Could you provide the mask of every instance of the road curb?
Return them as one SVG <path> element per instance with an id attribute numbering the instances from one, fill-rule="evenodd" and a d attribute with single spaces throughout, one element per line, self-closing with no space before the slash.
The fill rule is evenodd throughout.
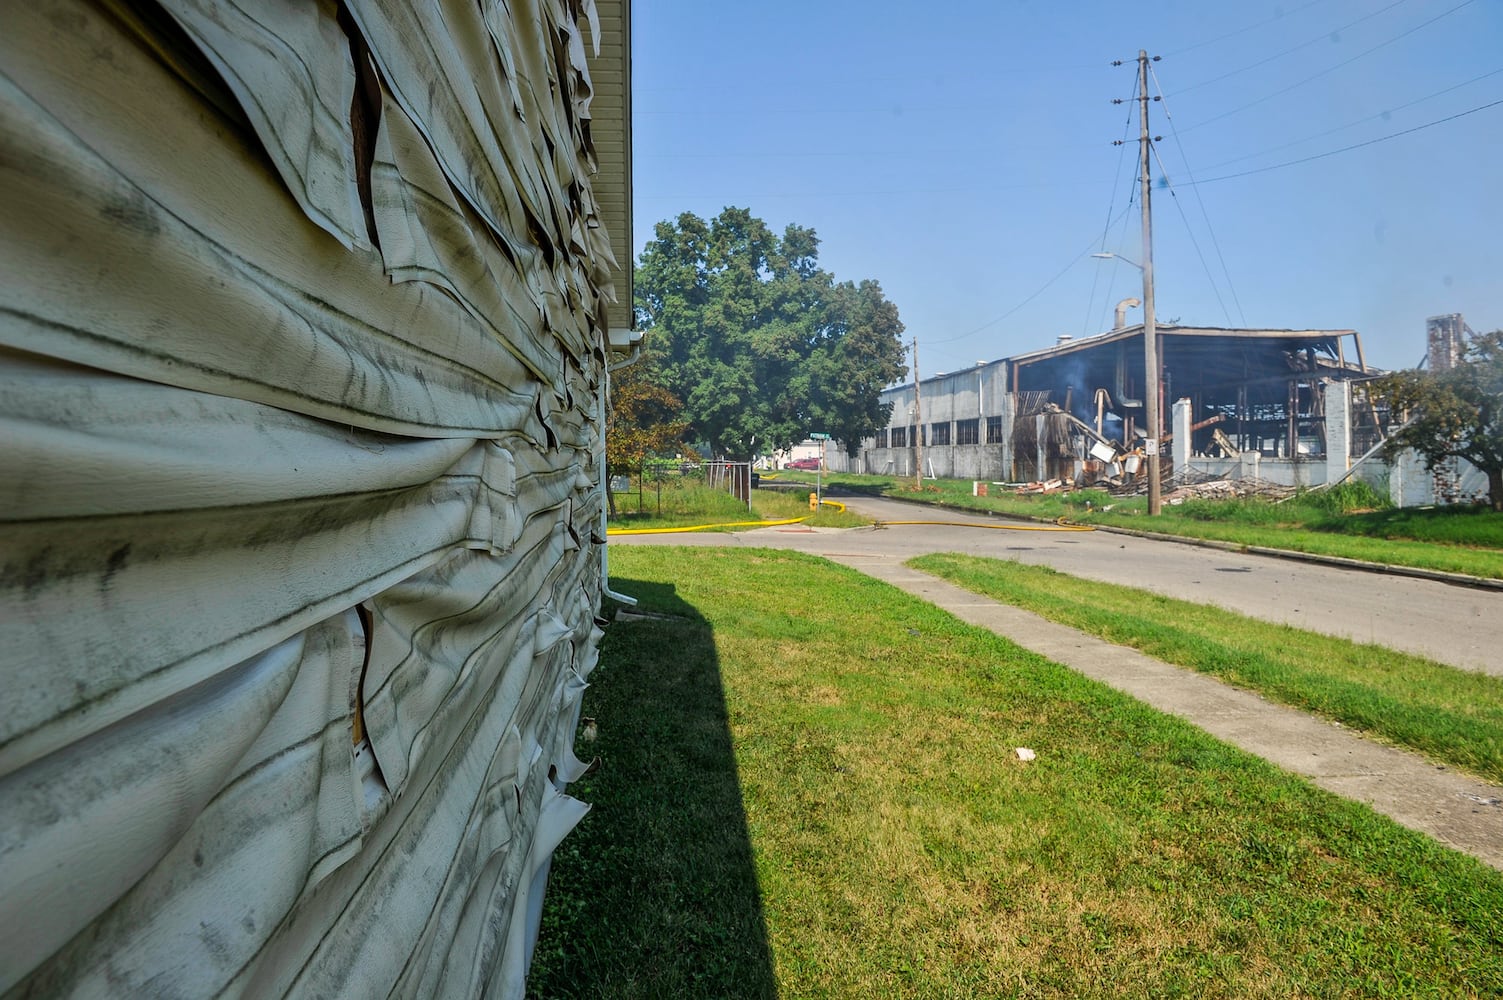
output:
<path id="1" fill-rule="evenodd" d="M 1464 574 L 1370 562 L 1361 560 L 1208 539 L 1200 539 L 1122 527 L 1096 524 L 1096 530 L 1135 536 L 1151 540 L 1175 542 L 1194 546 L 1273 557 L 1382 574 L 1415 578 L 1486 590 L 1503 590 L 1503 580 L 1484 578 Z"/>

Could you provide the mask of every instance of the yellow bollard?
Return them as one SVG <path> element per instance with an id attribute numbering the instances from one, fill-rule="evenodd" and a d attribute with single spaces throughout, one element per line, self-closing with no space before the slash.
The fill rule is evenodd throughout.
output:
<path id="1" fill-rule="evenodd" d="M 809 493 L 809 507 L 811 511 L 817 511 L 819 505 L 818 500 L 818 493 Z"/>

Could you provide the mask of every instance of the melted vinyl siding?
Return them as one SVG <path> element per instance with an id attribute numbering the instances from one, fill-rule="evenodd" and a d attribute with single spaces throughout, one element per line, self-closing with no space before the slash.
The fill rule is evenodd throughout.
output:
<path id="1" fill-rule="evenodd" d="M 596 161 L 585 124 L 592 96 L 581 22 L 595 13 L 575 0 L 379 2 L 274 4 L 165 0 L 160 9 L 71 0 L 0 7 L 0 485 L 0 845 L 0 994 L 54 996 L 520 996 L 533 928 L 528 918 L 553 847 L 587 808 L 561 792 L 582 771 L 571 738 L 598 641 L 598 407 L 613 259 L 592 185 Z M 361 132 L 350 109 L 362 100 L 372 116 Z"/>

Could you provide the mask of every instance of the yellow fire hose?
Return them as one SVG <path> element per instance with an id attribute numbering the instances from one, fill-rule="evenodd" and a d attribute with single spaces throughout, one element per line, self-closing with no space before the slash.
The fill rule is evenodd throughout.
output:
<path id="1" fill-rule="evenodd" d="M 1050 525 L 1005 523 L 999 524 L 977 524 L 965 522 L 930 520 L 910 520 L 876 521 L 873 527 L 883 527 L 905 525 L 925 525 L 967 527 L 994 530 L 1035 531 L 1096 531 L 1094 526 L 1068 523 L 1061 517 Z"/>
<path id="2" fill-rule="evenodd" d="M 874 521 L 873 528 L 896 526 L 923 525 L 966 527 L 994 530 L 1033 531 L 1093 531 L 1095 526 L 1070 524 L 1061 516 L 1053 525 L 1021 524 L 978 524 L 963 522 L 931 520 Z M 725 527 L 771 527 L 802 523 L 812 515 L 789 519 L 721 523 L 680 527 L 635 529 L 613 528 L 607 530 L 607 536 L 618 536 L 687 533 Z M 845 512 L 846 507 L 842 502 L 821 498 L 820 504 L 837 508 L 841 512 Z"/>
<path id="3" fill-rule="evenodd" d="M 731 522 L 679 527 L 634 529 L 612 528 L 607 530 L 607 536 L 685 533 L 727 527 L 750 527 L 779 526 L 800 523 L 809 518 L 805 517 L 780 520 Z"/>

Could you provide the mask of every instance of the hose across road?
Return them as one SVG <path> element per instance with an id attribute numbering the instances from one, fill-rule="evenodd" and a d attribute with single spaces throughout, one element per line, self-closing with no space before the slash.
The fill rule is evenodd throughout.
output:
<path id="1" fill-rule="evenodd" d="M 944 526 L 977 528 L 991 530 L 1034 531 L 1056 532 L 1061 531 L 1078 532 L 1095 530 L 1094 526 L 1071 524 L 1060 518 L 1053 524 L 1015 524 L 1011 523 L 983 524 L 967 522 L 936 520 L 878 520 L 873 523 L 873 528 L 884 528 L 894 526 Z M 607 536 L 653 535 L 697 532 L 718 528 L 753 527 L 772 527 L 803 523 L 812 515 L 789 519 L 727 522 L 688 526 L 637 529 L 619 528 L 607 529 Z M 821 498 L 820 504 L 837 508 L 841 513 L 847 509 L 842 502 Z"/>

